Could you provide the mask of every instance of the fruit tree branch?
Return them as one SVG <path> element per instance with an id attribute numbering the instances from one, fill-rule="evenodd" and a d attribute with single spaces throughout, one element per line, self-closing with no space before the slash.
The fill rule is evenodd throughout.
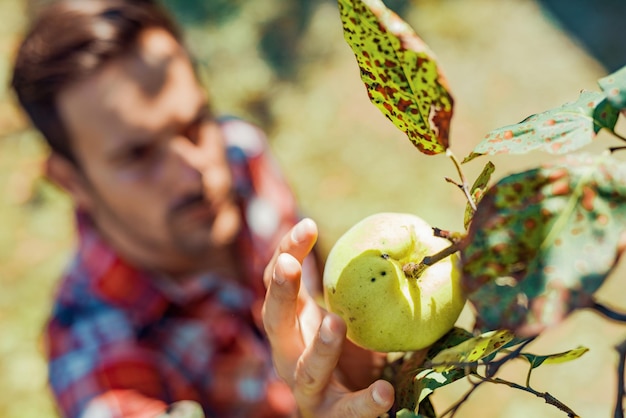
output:
<path id="1" fill-rule="evenodd" d="M 573 410 L 563 403 L 547 392 L 540 392 L 533 389 L 531 387 L 519 385 L 519 384 L 495 377 L 491 378 L 487 377 L 483 377 L 477 374 L 473 375 L 484 381 L 497 384 L 503 384 L 512 388 L 518 389 L 532 394 L 538 397 L 543 399 L 546 403 L 551 405 L 566 413 L 570 418 L 580 418 L 580 416 L 573 411 Z"/>
<path id="2" fill-rule="evenodd" d="M 616 311 L 596 301 L 591 307 L 598 312 L 603 315 L 612 320 L 619 322 L 626 322 L 626 313 Z"/>
<path id="3" fill-rule="evenodd" d="M 619 344 L 615 348 L 619 355 L 619 361 L 617 371 L 617 395 L 616 404 L 614 414 L 614 418 L 624 418 L 623 400 L 626 395 L 625 390 L 624 377 L 626 358 L 626 339 Z"/>
<path id="4" fill-rule="evenodd" d="M 475 212 L 477 208 L 474 200 L 471 195 L 470 189 L 467 182 L 466 178 L 461 168 L 461 164 L 451 150 L 447 148 L 446 154 L 452 161 L 459 175 L 461 182 L 460 184 L 454 183 L 459 186 L 465 195 L 470 206 L 473 212 Z"/>

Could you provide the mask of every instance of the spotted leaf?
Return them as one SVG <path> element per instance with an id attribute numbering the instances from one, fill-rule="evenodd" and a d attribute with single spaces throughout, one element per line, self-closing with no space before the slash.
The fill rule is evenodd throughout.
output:
<path id="1" fill-rule="evenodd" d="M 431 360 L 430 365 L 435 371 L 442 372 L 451 371 L 459 367 L 459 364 L 476 362 L 488 356 L 502 348 L 515 337 L 513 333 L 507 330 L 499 330 L 495 331 L 489 331 L 476 337 L 470 338 L 455 346 L 444 350 L 439 353 Z"/>
<path id="2" fill-rule="evenodd" d="M 608 156 L 594 156 L 583 154 L 567 156 L 552 164 L 506 177 L 489 189 L 479 204 L 468 232 L 468 244 L 461 252 L 463 274 L 462 284 L 477 313 L 477 326 L 481 329 L 510 329 L 521 335 L 535 335 L 548 326 L 558 323 L 574 309 L 591 305 L 593 294 L 612 270 L 624 246 L 622 233 L 626 228 L 626 164 Z"/>
<path id="3" fill-rule="evenodd" d="M 438 69 L 434 55 L 408 24 L 385 6 L 381 0 L 338 0 L 345 39 L 354 52 L 361 74 L 361 78 L 367 89 L 370 100 L 397 127 L 404 132 L 416 147 L 425 154 L 439 154 L 448 148 L 449 127 L 453 108 L 453 101 L 448 91 L 447 83 L 442 73 Z"/>
<path id="4" fill-rule="evenodd" d="M 590 350 L 585 347 L 577 347 L 577 348 L 563 352 L 554 354 L 544 355 L 537 355 L 529 353 L 521 353 L 521 356 L 527 360 L 530 364 L 532 369 L 540 366 L 543 364 L 553 364 L 562 363 L 574 360 L 579 358 Z"/>
<path id="5" fill-rule="evenodd" d="M 484 192 L 487 187 L 492 175 L 495 170 L 495 166 L 490 160 L 485 166 L 480 174 L 475 181 L 470 190 L 470 194 L 476 205 L 482 198 Z M 467 230 L 470 222 L 473 215 L 474 211 L 468 201 L 465 209 L 464 218 L 464 225 Z"/>
<path id="6" fill-rule="evenodd" d="M 517 124 L 506 126 L 489 132 L 464 161 L 464 163 L 484 154 L 523 154 L 535 150 L 542 150 L 554 154 L 561 154 L 573 151 L 591 142 L 602 128 L 613 130 L 619 115 L 619 110 L 612 106 L 603 93 L 588 91 L 582 91 L 577 101 L 567 103 L 558 108 L 530 116 Z"/>
<path id="7" fill-rule="evenodd" d="M 626 66 L 619 70 L 599 80 L 598 83 L 601 88 L 606 95 L 608 102 L 615 108 L 619 110 L 626 109 Z"/>
<path id="8" fill-rule="evenodd" d="M 426 412 L 429 406 L 428 397 L 437 389 L 462 378 L 466 376 L 465 368 L 454 368 L 444 371 L 438 371 L 424 366 L 424 361 L 429 362 L 442 351 L 458 345 L 467 340 L 473 338 L 473 334 L 461 328 L 455 327 L 432 345 L 424 358 L 410 354 L 403 360 L 402 365 L 394 376 L 394 386 L 396 390 L 396 404 L 402 408 L 407 408 L 412 411 L 419 411 L 423 414 L 429 416 Z"/>

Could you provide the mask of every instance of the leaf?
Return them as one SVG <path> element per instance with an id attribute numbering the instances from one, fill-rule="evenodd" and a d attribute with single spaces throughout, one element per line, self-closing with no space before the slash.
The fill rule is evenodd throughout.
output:
<path id="1" fill-rule="evenodd" d="M 460 368 L 450 368 L 450 370 L 444 371 L 439 371 L 432 369 L 423 369 L 415 376 L 415 393 L 417 402 L 420 403 L 424 400 L 437 389 L 465 377 L 466 375 L 465 371 Z"/>
<path id="2" fill-rule="evenodd" d="M 457 345 L 473 337 L 473 334 L 461 328 L 455 327 L 433 344 L 426 355 L 425 359 L 418 356 L 413 356 L 409 354 L 394 377 L 394 386 L 396 390 L 396 404 L 400 407 L 415 411 L 419 409 L 423 414 L 426 408 L 424 403 L 428 401 L 428 396 L 438 388 L 465 377 L 465 368 L 459 368 L 446 372 L 437 372 L 431 368 L 424 367 L 424 362 L 429 361 L 441 351 Z"/>
<path id="3" fill-rule="evenodd" d="M 609 75 L 598 80 L 598 84 L 606 95 L 607 99 L 611 106 L 618 110 L 626 109 L 626 66 Z"/>
<path id="4" fill-rule="evenodd" d="M 455 346 L 474 337 L 472 333 L 462 328 L 458 327 L 454 327 L 431 346 L 426 356 L 426 360 L 431 360 L 438 354 L 442 351 Z"/>
<path id="5" fill-rule="evenodd" d="M 475 204 L 478 204 L 480 201 L 495 169 L 494 165 L 490 160 L 485 166 L 480 174 L 472 186 L 470 190 L 470 194 L 473 199 Z M 466 205 L 464 216 L 464 225 L 467 230 L 468 227 L 474 212 L 469 202 Z"/>
<path id="6" fill-rule="evenodd" d="M 530 364 L 532 369 L 540 366 L 543 364 L 553 364 L 562 363 L 574 360 L 579 358 L 590 350 L 585 347 L 580 346 L 574 349 L 559 353 L 547 355 L 537 355 L 529 353 L 521 353 L 520 355 L 526 359 Z"/>
<path id="7" fill-rule="evenodd" d="M 449 371 L 455 368 L 463 367 L 460 364 L 474 363 L 502 348 L 503 346 L 514 338 L 514 334 L 507 330 L 497 330 L 495 331 L 490 331 L 476 337 L 470 338 L 455 346 L 442 351 L 435 356 L 431 361 L 431 366 L 435 371 L 442 372 Z"/>
<path id="8" fill-rule="evenodd" d="M 620 112 L 610 104 L 603 93 L 588 91 L 582 91 L 577 101 L 566 103 L 560 107 L 530 116 L 518 124 L 510 125 L 490 131 L 483 140 L 476 146 L 474 150 L 463 162 L 467 162 L 481 155 L 488 154 L 522 154 L 539 149 L 554 154 L 561 154 L 573 151 L 591 142 L 599 131 L 603 128 L 613 131 Z"/>
<path id="9" fill-rule="evenodd" d="M 462 268 L 462 285 L 475 309 L 478 329 L 511 329 L 521 336 L 538 334 L 546 327 L 559 322 L 574 309 L 591 305 L 591 297 L 614 267 L 624 245 L 619 239 L 626 226 L 626 164 L 609 156 L 594 156 L 582 154 L 568 156 L 548 165 L 506 177 L 489 189 L 479 204 L 468 232 L 468 245 L 461 250 Z"/>
<path id="10" fill-rule="evenodd" d="M 436 418 L 435 416 L 431 417 L 426 417 L 420 414 L 416 414 L 412 411 L 409 409 L 405 408 L 397 412 L 395 416 L 398 418 Z"/>
<path id="11" fill-rule="evenodd" d="M 371 101 L 395 126 L 402 130 L 419 150 L 426 154 L 439 154 L 447 149 L 450 122 L 453 108 L 453 100 L 449 93 L 445 78 L 438 68 L 433 54 L 428 47 L 416 34 L 411 27 L 392 11 L 386 8 L 381 0 L 338 0 L 345 39 L 355 54 L 362 78 Z"/>

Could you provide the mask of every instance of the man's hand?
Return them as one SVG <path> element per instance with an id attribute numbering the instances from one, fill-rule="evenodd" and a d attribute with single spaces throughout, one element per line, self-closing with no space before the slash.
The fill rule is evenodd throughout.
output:
<path id="1" fill-rule="evenodd" d="M 364 389 L 352 392 L 339 381 L 336 367 L 345 344 L 346 326 L 342 319 L 321 309 L 300 283 L 303 259 L 311 250 L 317 238 L 317 227 L 311 219 L 305 219 L 296 225 L 282 240 L 272 260 L 266 268 L 264 278 L 267 290 L 263 311 L 263 321 L 271 346 L 274 363 L 278 373 L 291 387 L 302 417 L 378 417 L 390 409 L 394 400 L 394 391 L 391 384 L 383 380 L 376 381 Z"/>

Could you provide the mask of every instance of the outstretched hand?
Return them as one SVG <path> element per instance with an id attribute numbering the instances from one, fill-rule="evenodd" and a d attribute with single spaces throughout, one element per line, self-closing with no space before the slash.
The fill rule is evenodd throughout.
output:
<path id="1" fill-rule="evenodd" d="M 278 374 L 291 388 L 302 417 L 378 417 L 390 409 L 394 400 L 394 390 L 389 382 L 378 380 L 363 389 L 352 391 L 341 381 L 336 368 L 346 343 L 346 325 L 340 317 L 323 310 L 301 285 L 302 261 L 311 250 L 317 238 L 317 227 L 311 219 L 304 219 L 284 236 L 272 260 L 266 268 L 264 278 L 267 290 L 263 311 L 263 321 L 271 346 L 274 363 Z"/>

